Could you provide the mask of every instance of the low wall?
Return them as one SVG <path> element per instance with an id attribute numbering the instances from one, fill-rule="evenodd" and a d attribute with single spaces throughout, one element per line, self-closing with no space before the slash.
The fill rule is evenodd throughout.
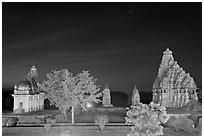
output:
<path id="1" fill-rule="evenodd" d="M 38 124 L 45 123 L 45 119 L 50 117 L 51 115 L 52 114 L 42 115 L 26 115 L 28 116 L 22 115 L 14 115 L 16 114 L 12 115 L 12 114 L 10 115 L 3 115 L 2 118 L 2 126 L 15 126 L 19 124 L 25 124 L 27 122 L 31 122 L 29 123 L 36 124 L 34 123 Z M 28 119 L 29 117 L 29 120 L 26 121 L 26 119 Z"/>
<path id="2" fill-rule="evenodd" d="M 177 117 L 175 118 L 183 117 L 187 117 L 191 115 L 190 113 L 186 114 L 168 114 L 169 117 Z"/>
<path id="3" fill-rule="evenodd" d="M 95 108 L 95 111 L 106 112 L 125 112 L 126 110 L 126 108 L 120 107 L 98 107 L 100 108 Z"/>

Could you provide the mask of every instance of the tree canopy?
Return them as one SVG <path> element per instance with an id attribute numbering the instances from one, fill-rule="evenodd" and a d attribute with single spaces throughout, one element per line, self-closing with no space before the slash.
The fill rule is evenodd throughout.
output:
<path id="1" fill-rule="evenodd" d="M 74 75 L 66 69 L 61 69 L 63 70 L 56 71 L 52 71 L 52 72 L 47 74 L 47 80 L 43 81 L 43 82 L 40 86 L 40 88 L 44 91 L 46 91 L 46 96 L 49 100 L 52 105 L 54 105 L 59 108 L 60 111 L 66 115 L 66 111 L 72 107 L 74 108 L 78 106 L 82 107 L 83 110 L 86 110 L 86 107 L 87 103 L 91 102 L 95 102 L 96 103 L 100 102 L 99 98 L 103 94 L 99 92 L 100 88 L 94 83 L 96 83 L 96 79 L 94 79 L 92 75 L 91 77 L 88 71 L 83 71 L 80 73 L 76 74 L 76 76 L 72 76 Z"/>

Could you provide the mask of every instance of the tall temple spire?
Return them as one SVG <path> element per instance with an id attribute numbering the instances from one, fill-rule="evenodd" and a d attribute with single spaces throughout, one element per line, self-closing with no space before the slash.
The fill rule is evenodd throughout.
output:
<path id="1" fill-rule="evenodd" d="M 27 75 L 27 79 L 29 80 L 33 78 L 34 79 L 38 81 L 39 79 L 39 77 L 36 66 L 34 65 L 33 65 Z"/>
<path id="2" fill-rule="evenodd" d="M 39 76 L 37 70 L 37 69 L 34 64 L 31 68 L 31 72 L 30 70 L 31 74 L 31 78 L 38 78 Z"/>
<path id="3" fill-rule="evenodd" d="M 109 87 L 107 83 L 106 82 L 105 89 L 109 89 Z"/>
<path id="4" fill-rule="evenodd" d="M 172 54 L 172 53 L 171 49 L 170 51 L 168 47 L 163 53 L 163 55 L 159 70 L 158 75 L 159 78 L 167 68 L 171 67 L 174 63 L 174 58 Z"/>
<path id="5" fill-rule="evenodd" d="M 133 91 L 132 92 L 132 105 L 136 105 L 140 103 L 140 97 L 139 92 L 135 84 Z"/>
<path id="6" fill-rule="evenodd" d="M 171 52 L 169 49 L 168 47 L 163 53 L 162 62 L 161 60 L 161 65 L 159 66 L 163 66 L 167 67 L 171 66 L 174 62 L 174 58 L 172 54 L 172 50 Z"/>
<path id="7" fill-rule="evenodd" d="M 112 107 L 113 105 L 111 103 L 111 99 L 110 90 L 107 84 L 106 83 L 105 89 L 102 91 L 103 95 L 102 103 L 104 107 Z"/>

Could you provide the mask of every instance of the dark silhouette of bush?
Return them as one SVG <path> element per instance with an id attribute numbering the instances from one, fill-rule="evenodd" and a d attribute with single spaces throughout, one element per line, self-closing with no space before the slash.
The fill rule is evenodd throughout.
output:
<path id="1" fill-rule="evenodd" d="M 44 102 L 44 109 L 56 109 L 58 108 L 53 105 L 50 105 L 50 103 L 48 99 L 45 99 Z"/>
<path id="2" fill-rule="evenodd" d="M 151 92 L 142 91 L 140 93 L 139 91 L 140 98 L 140 102 L 144 104 L 150 104 L 151 101 L 152 103 L 152 92 L 150 91 Z"/>
<path id="3" fill-rule="evenodd" d="M 111 103 L 116 107 L 127 107 L 128 103 L 128 94 L 124 92 L 114 91 L 110 93 L 111 95 Z"/>
<path id="4" fill-rule="evenodd" d="M 198 100 L 202 105 L 202 89 L 201 87 L 198 91 Z"/>
<path id="5" fill-rule="evenodd" d="M 2 111 L 3 111 L 7 110 L 6 111 L 10 110 L 8 111 L 13 110 L 13 98 L 11 94 L 13 94 L 13 90 L 11 89 L 2 89 Z"/>
<path id="6" fill-rule="evenodd" d="M 130 105 L 131 105 L 131 93 L 129 96 L 127 93 L 118 91 L 114 91 L 110 93 L 111 95 L 111 103 L 116 107 L 126 107 Z M 141 91 L 140 93 L 139 91 L 140 98 L 140 102 L 144 104 L 150 104 L 148 103 L 152 102 L 152 92 Z"/>

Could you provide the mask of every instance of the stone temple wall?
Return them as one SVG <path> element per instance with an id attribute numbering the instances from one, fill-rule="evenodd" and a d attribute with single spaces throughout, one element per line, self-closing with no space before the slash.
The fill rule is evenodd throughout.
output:
<path id="1" fill-rule="evenodd" d="M 153 90 L 152 88 L 153 94 L 153 100 L 155 103 L 159 103 L 164 106 L 167 107 L 180 107 L 185 105 L 188 103 L 189 99 L 197 99 L 197 92 L 196 94 L 197 87 L 195 83 L 193 78 L 189 75 L 191 74 L 185 72 L 182 67 L 181 68 L 175 60 L 174 62 L 174 58 L 171 51 L 169 49 L 165 49 L 167 50 L 163 52 L 163 55 L 161 63 L 159 68 L 158 75 L 155 80 L 153 84 Z"/>

